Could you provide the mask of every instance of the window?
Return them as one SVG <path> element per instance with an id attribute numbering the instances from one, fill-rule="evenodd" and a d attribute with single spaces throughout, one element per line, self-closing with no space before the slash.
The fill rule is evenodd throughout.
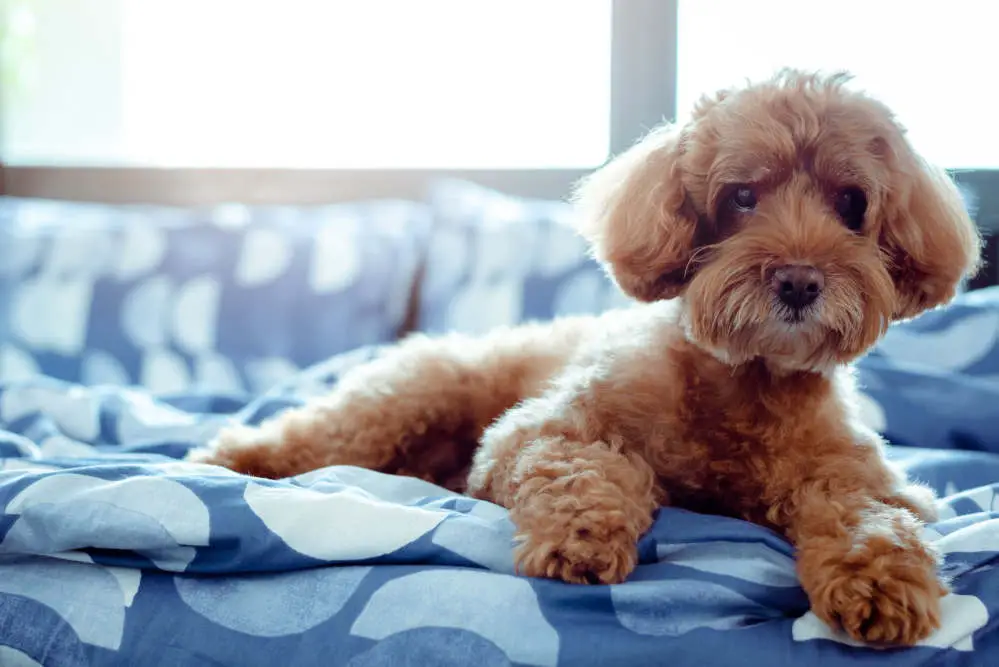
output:
<path id="1" fill-rule="evenodd" d="M 950 168 L 999 168 L 999 133 L 996 129 L 995 109 L 999 103 L 999 89 L 990 83 L 988 70 L 995 61 L 995 27 L 999 19 L 999 4 L 977 0 L 957 0 L 947 3 L 900 0 L 838 0 L 834 3 L 802 2 L 798 0 L 714 0 L 710 2 L 679 0 L 677 93 L 678 109 L 687 110 L 703 92 L 766 75 L 786 65 L 830 71 L 845 69 L 855 74 L 855 83 L 891 106 L 908 130 L 913 143 L 928 159 Z"/>
<path id="2" fill-rule="evenodd" d="M 303 168 L 586 168 L 601 164 L 609 152 L 611 0 L 326 0 L 6 0 L 21 50 L 15 53 L 21 81 L 6 101 L 5 157 L 9 164 L 79 164 L 113 166 Z"/>
<path id="3" fill-rule="evenodd" d="M 999 6 L 980 0 L 922 3 L 905 0 L 841 0 L 821 3 L 796 0 L 168 0 L 0 0 L 1 159 L 8 164 L 0 180 L 11 194 L 125 201 L 210 202 L 229 200 L 305 202 L 377 196 L 421 197 L 430 179 L 443 175 L 472 179 L 519 195 L 564 197 L 573 182 L 665 118 L 685 113 L 702 93 L 768 75 L 782 66 L 853 70 L 860 85 L 895 108 L 919 150 L 976 185 L 982 220 L 999 225 L 999 135 L 992 117 L 999 93 L 988 81 L 993 27 L 999 19 Z"/>

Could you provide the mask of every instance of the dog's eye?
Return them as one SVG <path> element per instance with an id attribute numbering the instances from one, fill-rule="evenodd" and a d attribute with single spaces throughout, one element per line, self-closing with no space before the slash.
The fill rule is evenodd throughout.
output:
<path id="1" fill-rule="evenodd" d="M 848 187 L 839 190 L 835 195 L 833 203 L 836 212 L 846 227 L 853 231 L 858 231 L 862 228 L 867 207 L 867 200 L 865 194 L 857 187 Z"/>
<path id="2" fill-rule="evenodd" d="M 744 212 L 754 210 L 757 204 L 757 198 L 755 193 L 751 187 L 745 186 L 740 186 L 731 193 L 731 202 L 736 209 Z"/>

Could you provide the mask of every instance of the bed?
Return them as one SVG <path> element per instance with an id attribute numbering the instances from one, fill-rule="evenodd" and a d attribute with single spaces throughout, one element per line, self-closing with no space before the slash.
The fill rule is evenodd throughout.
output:
<path id="1" fill-rule="evenodd" d="M 0 458 L 0 665 L 62 667 L 89 665 L 392 666 L 611 665 L 989 664 L 986 656 L 999 650 L 999 575 L 995 571 L 999 537 L 999 291 L 990 288 L 962 295 L 956 304 L 896 328 L 860 365 L 865 419 L 895 442 L 890 454 L 941 494 L 941 521 L 925 529 L 944 554 L 954 590 L 944 601 L 944 627 L 914 649 L 879 651 L 856 645 L 816 620 L 796 579 L 791 546 L 773 532 L 744 522 L 663 507 L 640 545 L 641 565 L 624 585 L 577 586 L 516 576 L 512 562 L 512 526 L 504 509 L 421 482 L 348 467 L 331 467 L 279 482 L 252 478 L 182 459 L 230 420 L 252 424 L 325 391 L 348 369 L 375 356 L 399 333 L 406 307 L 373 314 L 362 305 L 388 302 L 375 288 L 412 293 L 420 330 L 485 328 L 527 318 L 611 306 L 617 296 L 562 234 L 564 209 L 554 203 L 514 201 L 466 184 L 449 183 L 416 210 L 376 209 L 383 221 L 377 246 L 389 259 L 354 261 L 353 279 L 326 276 L 351 303 L 342 318 L 373 321 L 362 341 L 354 328 L 326 346 L 303 315 L 315 303 L 294 299 L 283 321 L 252 310 L 262 288 L 300 294 L 317 279 L 311 274 L 226 281 L 224 275 L 239 275 L 240 260 L 210 262 L 217 287 L 212 299 L 185 291 L 171 233 L 187 224 L 164 212 L 166 247 L 147 273 L 52 271 L 52 248 L 20 263 L 0 285 L 16 309 L 26 285 L 88 279 L 86 333 L 72 350 L 66 333 L 25 331 L 14 314 L 1 318 Z M 92 313 L 128 312 L 132 291 L 162 277 L 176 288 L 171 311 L 196 320 L 205 303 L 215 304 L 213 336 L 175 324 L 137 336 Z M 254 227 L 229 210 L 211 229 L 239 235 L 238 256 L 259 241 L 245 240 Z M 7 206 L 6 229 L 19 225 L 20 243 L 49 225 L 23 226 L 28 203 Z M 521 231 L 549 251 L 511 265 Z M 365 284 L 367 268 L 388 261 L 396 271 L 390 283 Z M 355 223 L 372 209 L 354 207 L 333 217 L 352 220 L 355 235 L 375 227 Z M 226 347 L 227 326 L 246 328 L 251 320 L 255 332 Z M 122 223 L 109 238 L 135 244 L 134 230 Z M 289 231 L 271 211 L 265 239 Z M 421 243 L 427 255 L 420 262 L 399 260 Z M 222 314 L 234 302 L 250 320 Z M 434 219 L 429 231 L 413 221 Z M 424 281 L 418 294 L 406 280 Z"/>

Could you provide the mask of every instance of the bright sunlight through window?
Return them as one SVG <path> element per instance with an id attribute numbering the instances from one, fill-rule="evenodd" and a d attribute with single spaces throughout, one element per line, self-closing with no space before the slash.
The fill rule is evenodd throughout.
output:
<path id="1" fill-rule="evenodd" d="M 684 114 L 704 91 L 765 76 L 785 65 L 830 70 L 848 69 L 856 75 L 855 83 L 884 101 L 896 111 L 901 122 L 909 129 L 911 140 L 930 160 L 951 168 L 999 168 L 999 135 L 996 118 L 999 90 L 992 79 L 996 58 L 995 33 L 999 18 L 999 3 L 982 0 L 952 0 L 948 3 L 905 0 L 839 0 L 834 3 L 804 2 L 800 0 L 681 0 L 679 8 L 678 81 L 678 109 Z"/>
<path id="2" fill-rule="evenodd" d="M 559 168 L 596 166 L 607 157 L 609 143 L 611 0 L 280 0 L 4 0 L 21 6 L 19 28 L 26 46 L 14 55 L 22 66 L 21 86 L 6 98 L 6 156 L 9 163 L 67 163 L 205 167 L 474 168 Z"/>

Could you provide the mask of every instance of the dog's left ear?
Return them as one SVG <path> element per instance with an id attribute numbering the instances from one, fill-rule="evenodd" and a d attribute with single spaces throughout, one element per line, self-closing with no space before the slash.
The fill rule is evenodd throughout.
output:
<path id="1" fill-rule="evenodd" d="M 881 245 L 887 255 L 897 297 L 894 320 L 908 319 L 951 300 L 962 280 L 974 274 L 980 263 L 981 238 L 952 179 L 941 169 L 929 164 L 914 152 L 903 139 L 903 145 L 894 151 L 896 175 L 887 195 L 881 231 Z"/>

